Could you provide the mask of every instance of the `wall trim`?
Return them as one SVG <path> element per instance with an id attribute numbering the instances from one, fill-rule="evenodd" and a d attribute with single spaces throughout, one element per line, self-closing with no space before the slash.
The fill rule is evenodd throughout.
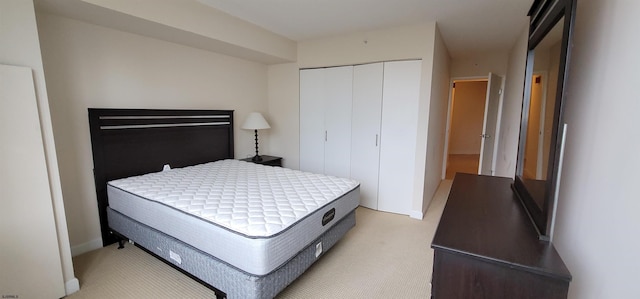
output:
<path id="1" fill-rule="evenodd" d="M 424 218 L 424 214 L 426 214 L 422 211 L 419 211 L 413 210 L 409 212 L 409 217 L 415 219 L 422 220 Z"/>
<path id="2" fill-rule="evenodd" d="M 65 283 L 65 291 L 66 295 L 70 295 L 80 290 L 80 286 L 79 281 L 78 279 L 74 277 L 74 278 L 70 280 Z"/>
<path id="3" fill-rule="evenodd" d="M 73 246 L 71 248 L 71 253 L 73 257 L 80 255 L 84 253 L 92 251 L 103 247 L 102 240 L 101 238 L 98 238 L 79 245 Z"/>

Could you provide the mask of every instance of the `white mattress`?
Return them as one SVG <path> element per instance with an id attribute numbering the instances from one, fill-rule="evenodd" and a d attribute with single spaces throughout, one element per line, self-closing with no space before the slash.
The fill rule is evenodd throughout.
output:
<path id="1" fill-rule="evenodd" d="M 187 243 L 250 274 L 265 275 L 276 269 L 296 254 L 359 204 L 359 184 L 352 180 L 233 160 L 224 160 L 215 162 L 111 181 L 107 188 L 110 207 L 114 210 Z M 323 225 L 323 216 L 335 208 L 335 219 Z"/>

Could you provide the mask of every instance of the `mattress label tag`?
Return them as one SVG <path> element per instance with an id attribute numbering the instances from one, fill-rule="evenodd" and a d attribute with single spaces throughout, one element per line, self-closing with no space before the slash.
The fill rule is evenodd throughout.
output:
<path id="1" fill-rule="evenodd" d="M 324 226 L 333 220 L 335 216 L 336 212 L 335 208 L 333 208 L 327 212 L 323 215 L 322 222 L 322 226 Z"/>
<path id="2" fill-rule="evenodd" d="M 179 264 L 181 264 L 182 263 L 180 255 L 179 255 L 176 253 L 170 250 L 170 258 L 177 262 Z"/>
<path id="3" fill-rule="evenodd" d="M 318 258 L 322 252 L 322 242 L 321 242 L 317 244 L 316 243 L 315 257 Z"/>

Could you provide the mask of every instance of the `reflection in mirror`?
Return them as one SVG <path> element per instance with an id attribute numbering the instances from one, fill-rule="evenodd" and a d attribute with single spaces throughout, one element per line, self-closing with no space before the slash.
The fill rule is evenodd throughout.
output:
<path id="1" fill-rule="evenodd" d="M 552 149 L 551 144 L 551 137 L 555 107 L 558 78 L 558 72 L 560 68 L 560 60 L 564 19 L 562 17 L 551 30 L 534 49 L 533 75 L 531 79 L 531 95 L 529 107 L 529 117 L 525 144 L 524 165 L 522 171 L 522 177 L 525 185 L 539 208 L 543 208 L 546 189 L 547 173 L 549 169 L 549 153 Z"/>

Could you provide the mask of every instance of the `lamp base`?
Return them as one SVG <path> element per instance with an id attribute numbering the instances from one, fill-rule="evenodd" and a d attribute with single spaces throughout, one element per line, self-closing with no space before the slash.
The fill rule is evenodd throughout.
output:
<path id="1" fill-rule="evenodd" d="M 253 162 L 258 162 L 262 161 L 262 157 L 259 155 L 258 148 L 258 131 L 256 130 L 254 130 L 255 134 L 255 155 L 252 159 Z"/>

